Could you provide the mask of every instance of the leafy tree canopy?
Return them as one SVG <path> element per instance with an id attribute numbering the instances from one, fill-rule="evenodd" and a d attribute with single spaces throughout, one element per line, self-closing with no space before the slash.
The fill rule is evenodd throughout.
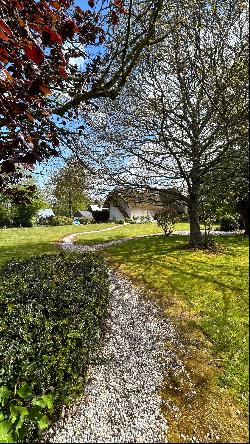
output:
<path id="1" fill-rule="evenodd" d="M 58 172 L 52 176 L 47 185 L 48 194 L 54 210 L 56 214 L 72 217 L 74 212 L 75 212 L 79 209 L 82 210 L 86 209 L 89 203 L 89 199 L 87 194 L 88 182 L 89 180 L 86 171 L 74 158 L 69 158 L 66 162 L 64 167 L 58 170 Z"/>
<path id="2" fill-rule="evenodd" d="M 75 4 L 75 0 L 0 0 L 0 129 L 0 164 L 1 172 L 0 187 L 5 189 L 11 178 L 18 179 L 23 175 L 18 168 L 19 164 L 30 165 L 58 154 L 60 142 L 65 139 L 65 124 L 77 118 L 77 109 L 84 103 L 86 108 L 91 98 L 116 96 L 138 60 L 140 53 L 145 45 L 153 43 L 155 25 L 163 5 L 163 0 L 148 1 L 146 6 L 137 0 L 112 1 L 88 0 L 85 10 Z"/>

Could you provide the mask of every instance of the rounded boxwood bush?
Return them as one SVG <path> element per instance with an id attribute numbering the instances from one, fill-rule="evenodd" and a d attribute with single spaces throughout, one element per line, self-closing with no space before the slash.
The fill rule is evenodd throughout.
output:
<path id="1" fill-rule="evenodd" d="M 1 327 L 1 344 L 0 359 L 1 363 L 0 384 L 0 391 L 12 393 L 12 408 L 17 402 L 18 408 L 30 408 L 32 404 L 32 399 L 50 394 L 57 406 L 75 396 L 83 390 L 87 367 L 89 363 L 96 355 L 96 350 L 102 334 L 108 299 L 108 277 L 106 267 L 102 258 L 95 253 L 77 254 L 61 253 L 51 255 L 35 256 L 24 261 L 12 262 L 0 270 L 0 311 L 2 320 Z M 7 420 L 9 406 L 7 400 L 4 404 L 4 413 L 2 419 Z M 25 393 L 25 396 L 18 396 L 18 390 Z M 34 428 L 34 424 L 30 420 L 30 429 Z M 44 401 L 35 401 L 43 405 Z"/>
<path id="2" fill-rule="evenodd" d="M 220 221 L 220 230 L 223 231 L 235 231 L 239 229 L 239 225 L 238 221 L 234 216 L 230 215 L 227 214 L 222 217 Z"/>

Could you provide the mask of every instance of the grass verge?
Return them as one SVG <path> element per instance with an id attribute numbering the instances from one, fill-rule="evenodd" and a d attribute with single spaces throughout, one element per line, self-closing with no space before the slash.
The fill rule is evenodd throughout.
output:
<path id="1" fill-rule="evenodd" d="M 162 234 L 163 230 L 155 223 L 147 223 L 145 224 L 132 224 L 122 225 L 114 231 L 110 231 L 97 233 L 84 234 L 78 236 L 78 242 L 90 245 L 95 244 L 108 242 L 110 241 L 122 239 L 130 237 L 136 237 L 149 235 L 156 234 Z M 185 222 L 180 222 L 175 224 L 174 229 L 176 231 L 189 231 L 189 223 Z M 200 227 L 203 228 L 203 226 Z"/>

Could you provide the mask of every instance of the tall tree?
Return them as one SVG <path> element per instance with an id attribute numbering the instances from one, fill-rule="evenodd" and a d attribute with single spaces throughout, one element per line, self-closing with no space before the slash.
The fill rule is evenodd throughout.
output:
<path id="1" fill-rule="evenodd" d="M 99 119 L 89 120 L 88 133 L 92 129 L 88 144 L 92 143 L 93 148 L 91 162 L 98 171 L 98 164 L 102 158 L 101 171 L 113 178 L 115 182 L 134 186 L 147 186 L 167 189 L 171 183 L 179 188 L 174 197 L 189 206 L 191 244 L 197 246 L 202 243 L 199 216 L 202 193 L 202 185 L 213 172 L 225 167 L 230 162 L 236 164 L 246 151 L 247 141 L 247 125 L 246 114 L 248 78 L 247 73 L 248 60 L 247 9 L 246 4 L 235 0 L 224 2 L 217 0 L 211 2 L 183 0 L 169 4 L 169 13 L 161 25 L 167 33 L 164 40 L 153 51 L 145 50 L 143 63 L 137 68 L 136 75 L 131 80 L 124 94 L 114 102 L 107 104 L 99 101 Z M 79 157 L 83 156 L 86 163 L 87 151 L 83 141 L 81 150 L 77 149 Z"/>
<path id="2" fill-rule="evenodd" d="M 87 0 L 85 9 L 80 8 L 74 0 L 0 0 L 0 174 L 0 186 L 4 189 L 12 179 L 19 179 L 21 175 L 18 165 L 32 165 L 51 156 L 58 154 L 60 143 L 64 141 L 69 128 L 74 126 L 70 136 L 80 137 L 77 128 L 81 125 L 76 121 L 79 108 L 87 108 L 90 100 L 99 97 L 115 97 L 136 65 L 143 48 L 154 43 L 156 26 L 163 9 L 163 0 L 150 0 L 146 2 L 139 0 Z"/>
<path id="3" fill-rule="evenodd" d="M 72 217 L 74 212 L 78 209 L 82 210 L 87 208 L 89 201 L 87 190 L 89 182 L 86 172 L 83 168 L 74 158 L 69 158 L 66 162 L 63 168 L 59 169 L 57 173 L 52 176 L 47 186 L 49 197 L 54 209 L 57 214 Z"/>

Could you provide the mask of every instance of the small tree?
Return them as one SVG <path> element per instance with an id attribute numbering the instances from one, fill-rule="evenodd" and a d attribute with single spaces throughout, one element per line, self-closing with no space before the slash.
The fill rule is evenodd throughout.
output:
<path id="1" fill-rule="evenodd" d="M 163 230 L 165 234 L 166 235 L 170 235 L 173 231 L 174 225 L 178 220 L 178 214 L 177 210 L 173 207 L 171 206 L 167 206 L 169 207 L 166 207 L 155 215 L 157 222 L 158 226 L 160 226 Z"/>
<path id="2" fill-rule="evenodd" d="M 80 209 L 82 210 L 87 209 L 89 202 L 89 198 L 87 194 L 88 180 L 86 170 L 73 158 L 68 158 L 65 164 L 49 181 L 47 187 L 49 190 L 50 197 L 53 202 L 53 209 L 57 215 L 63 216 L 72 217 L 74 212 Z"/>

